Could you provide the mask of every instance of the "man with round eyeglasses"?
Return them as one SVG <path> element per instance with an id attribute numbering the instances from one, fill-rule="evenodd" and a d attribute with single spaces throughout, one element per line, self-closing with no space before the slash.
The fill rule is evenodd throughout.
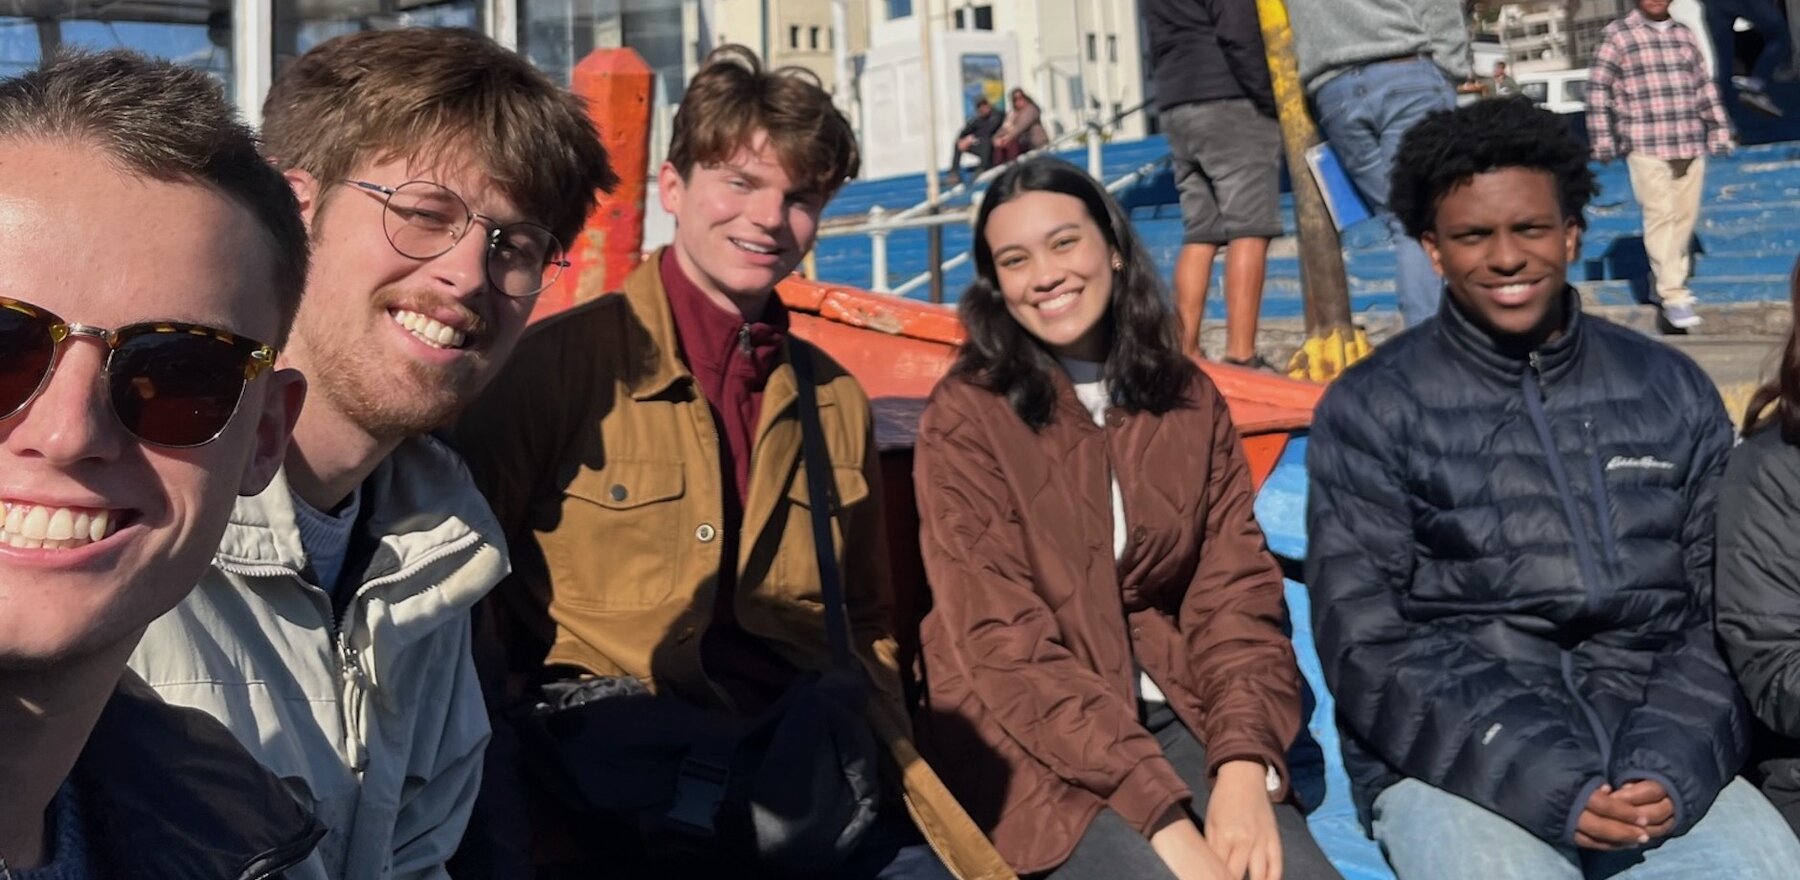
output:
<path id="1" fill-rule="evenodd" d="M 275 365 L 301 295 L 308 250 L 291 191 L 258 154 L 254 139 L 204 73 L 124 53 L 61 56 L 0 85 L 0 364 L 0 879 L 176 880 L 286 876 L 314 846 L 322 829 L 224 727 L 198 711 L 165 705 L 125 667 L 146 626 L 181 601 L 208 565 L 238 496 L 260 492 L 277 469 L 306 391 L 301 374 Z M 84 250 L 105 258 L 70 259 Z"/>
<path id="2" fill-rule="evenodd" d="M 499 529 L 459 458 L 433 438 L 484 386 L 516 345 L 538 294 L 565 268 L 564 249 L 614 175 L 582 103 L 515 54 L 469 31 L 402 29 L 346 35 L 317 46 L 283 70 L 264 104 L 264 148 L 295 194 L 313 249 L 305 297 L 280 363 L 305 372 L 311 392 L 282 467 L 264 492 L 239 502 L 207 575 L 190 598 L 152 626 L 131 664 L 169 702 L 202 708 L 221 720 L 317 814 L 329 831 L 299 877 L 336 880 L 444 877 L 470 820 L 490 730 L 471 652 L 470 609 L 509 569 Z"/>

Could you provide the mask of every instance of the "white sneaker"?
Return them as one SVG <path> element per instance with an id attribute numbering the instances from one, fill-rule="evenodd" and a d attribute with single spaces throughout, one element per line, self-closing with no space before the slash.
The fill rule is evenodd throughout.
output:
<path id="1" fill-rule="evenodd" d="M 1696 327 L 1703 323 L 1703 319 L 1697 312 L 1692 303 L 1679 303 L 1681 304 L 1663 305 L 1662 312 L 1664 320 L 1673 327 L 1686 330 Z"/>

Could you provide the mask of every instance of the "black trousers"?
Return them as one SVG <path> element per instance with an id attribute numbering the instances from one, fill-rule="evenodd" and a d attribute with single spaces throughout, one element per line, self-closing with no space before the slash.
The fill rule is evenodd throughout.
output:
<path id="1" fill-rule="evenodd" d="M 1051 880 L 1175 880 L 1174 876 L 1151 847 L 1149 840 L 1110 809 L 1104 809 L 1095 817 L 1067 862 L 1045 876 Z M 1165 755 L 1194 794 L 1189 810 L 1204 830 L 1206 808 L 1211 793 L 1206 749 L 1163 703 L 1147 704 L 1145 726 L 1156 736 Z M 1284 880 L 1342 880 L 1310 834 L 1304 815 L 1290 803 L 1275 804 L 1274 812 L 1281 841 Z"/>

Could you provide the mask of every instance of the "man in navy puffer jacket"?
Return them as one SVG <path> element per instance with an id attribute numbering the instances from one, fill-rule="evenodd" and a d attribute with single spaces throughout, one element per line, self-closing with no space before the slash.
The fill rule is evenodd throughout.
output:
<path id="1" fill-rule="evenodd" d="M 1712 383 L 1687 357 L 1636 332 L 1583 313 L 1565 270 L 1579 254 L 1583 209 L 1595 186 L 1584 152 L 1558 118 L 1521 100 L 1496 100 L 1433 115 L 1405 135 L 1393 182 L 1393 206 L 1447 281 L 1439 315 L 1389 343 L 1334 384 L 1316 412 L 1309 453 L 1309 579 L 1318 649 L 1332 690 L 1359 809 L 1403 880 L 1416 878 L 1783 877 L 1800 861 L 1800 844 L 1765 799 L 1736 775 L 1745 758 L 1748 719 L 1741 695 L 1713 642 L 1711 567 L 1714 499 L 1733 435 Z"/>

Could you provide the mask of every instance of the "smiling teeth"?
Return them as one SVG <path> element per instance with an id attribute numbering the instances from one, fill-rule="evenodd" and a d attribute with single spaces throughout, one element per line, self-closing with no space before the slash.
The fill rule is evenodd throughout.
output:
<path id="1" fill-rule="evenodd" d="M 1526 283 L 1516 283 L 1501 286 L 1496 288 L 1497 292 L 1503 295 L 1513 295 L 1522 294 L 1528 291 L 1531 285 Z"/>
<path id="2" fill-rule="evenodd" d="M 1053 311 L 1069 304 L 1073 302 L 1079 295 L 1079 291 L 1072 291 L 1042 302 L 1037 306 L 1041 310 L 1048 310 Z"/>
<path id="3" fill-rule="evenodd" d="M 456 349 L 462 347 L 466 339 L 466 334 L 420 313 L 402 309 L 397 309 L 390 313 L 396 323 L 411 332 L 414 336 L 432 347 L 444 349 Z"/>
<path id="4" fill-rule="evenodd" d="M 71 508 L 57 508 L 10 502 L 4 504 L 4 523 L 0 527 L 0 543 L 22 549 L 70 550 L 101 540 L 112 533 L 115 518 L 112 511 Z"/>
<path id="5" fill-rule="evenodd" d="M 751 252 L 763 255 L 772 255 L 776 253 L 777 249 L 772 247 L 754 244 L 740 240 L 734 239 L 732 241 L 741 248 Z"/>

